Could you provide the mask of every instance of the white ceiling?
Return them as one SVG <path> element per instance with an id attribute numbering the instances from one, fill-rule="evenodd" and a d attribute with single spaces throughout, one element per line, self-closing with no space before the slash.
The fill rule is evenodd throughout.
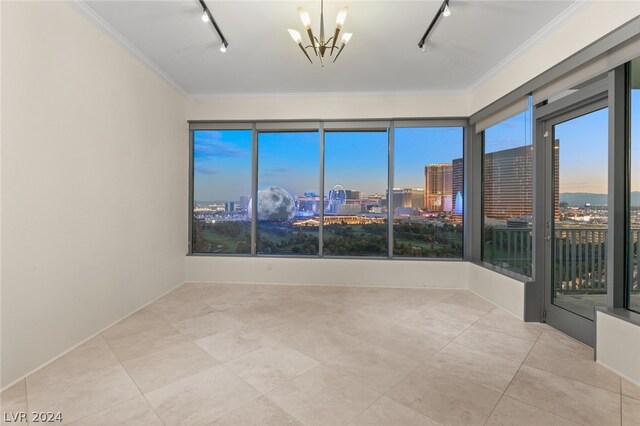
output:
<path id="1" fill-rule="evenodd" d="M 423 92 L 456 93 L 465 92 L 579 8 L 580 3 L 573 0 L 534 1 L 516 0 L 507 1 L 451 0 L 452 16 L 440 19 L 427 42 L 427 53 L 416 46 L 442 1 L 397 1 L 329 0 L 325 2 L 326 33 L 331 34 L 337 12 L 344 4 L 351 8 L 343 30 L 355 34 L 336 63 L 329 63 L 322 69 L 318 63 L 310 64 L 288 34 L 287 27 L 305 33 L 295 9 L 300 5 L 310 12 L 315 33 L 319 32 L 320 1 L 226 1 L 208 0 L 207 4 L 230 44 L 227 53 L 219 52 L 220 41 L 210 24 L 200 21 L 201 9 L 197 0 L 177 1 L 85 1 L 81 8 L 99 24 L 130 47 L 188 96 L 270 93 L 367 92 Z"/>

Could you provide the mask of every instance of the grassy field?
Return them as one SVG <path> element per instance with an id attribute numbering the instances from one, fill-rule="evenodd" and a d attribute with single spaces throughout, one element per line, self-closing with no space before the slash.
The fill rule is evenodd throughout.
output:
<path id="1" fill-rule="evenodd" d="M 201 237 L 201 241 L 206 241 L 209 245 L 209 249 L 203 252 L 214 253 L 236 253 L 236 248 L 239 241 L 244 241 L 244 239 L 230 236 L 222 234 L 211 229 L 204 229 L 200 231 Z M 250 243 L 250 238 L 245 242 Z"/>

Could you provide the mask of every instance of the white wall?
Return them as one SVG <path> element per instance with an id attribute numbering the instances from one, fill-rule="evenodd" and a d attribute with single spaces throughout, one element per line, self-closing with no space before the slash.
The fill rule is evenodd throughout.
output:
<path id="1" fill-rule="evenodd" d="M 188 175 L 188 136 L 183 98 L 64 2 L 2 2 L 2 156 L 1 160 L 2 246 L 2 330 L 2 388 L 183 281 L 187 231 Z"/>
<path id="2" fill-rule="evenodd" d="M 512 313 L 519 318 L 524 319 L 524 311 L 525 283 L 508 277 L 475 264 L 469 264 L 468 279 L 468 288 L 472 291 L 488 300 Z"/>
<path id="3" fill-rule="evenodd" d="M 350 259 L 313 259 L 262 257 L 253 258 L 189 256 L 186 260 L 186 281 L 241 283 L 289 284 L 310 285 L 334 285 L 427 288 L 468 288 L 468 263 L 461 261 L 437 261 Z"/>
<path id="4" fill-rule="evenodd" d="M 308 119 L 351 119 L 400 118 L 428 118 L 465 117 L 469 115 L 468 100 L 467 95 L 362 95 L 356 94 L 342 95 L 311 94 L 313 95 L 263 96 L 200 98 L 187 100 L 187 119 L 192 120 L 261 120 L 276 119 L 285 120 Z"/>
<path id="5" fill-rule="evenodd" d="M 512 59 L 474 87 L 469 95 L 470 112 L 474 113 L 517 88 L 582 49 L 586 47 L 640 14 L 640 1 L 585 0 L 585 5 L 574 14 L 551 28 L 548 32 L 530 46 L 515 54 Z"/>
<path id="6" fill-rule="evenodd" d="M 597 362 L 634 383 L 640 387 L 640 327 L 604 312 L 596 311 L 597 318 L 596 321 L 596 358 Z"/>

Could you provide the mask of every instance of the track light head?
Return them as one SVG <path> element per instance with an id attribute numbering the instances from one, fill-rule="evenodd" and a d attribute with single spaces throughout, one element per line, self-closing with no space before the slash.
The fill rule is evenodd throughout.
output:
<path id="1" fill-rule="evenodd" d="M 203 12 L 201 16 L 201 20 L 204 22 L 209 22 L 210 19 L 209 18 L 208 14 L 206 10 L 203 10 Z"/>
<path id="2" fill-rule="evenodd" d="M 219 49 L 221 53 L 226 53 L 227 49 L 226 45 L 223 43 L 220 47 Z"/>
<path id="3" fill-rule="evenodd" d="M 451 15 L 451 11 L 449 6 L 449 2 L 447 1 L 444 8 L 443 13 L 442 13 L 444 17 L 447 17 Z"/>

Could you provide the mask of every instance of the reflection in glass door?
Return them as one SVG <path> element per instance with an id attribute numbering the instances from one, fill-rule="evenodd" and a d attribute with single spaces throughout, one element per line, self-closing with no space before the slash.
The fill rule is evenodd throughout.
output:
<path id="1" fill-rule="evenodd" d="M 551 124 L 553 149 L 552 158 L 553 194 L 550 233 L 552 259 L 551 266 L 552 304 L 589 320 L 593 320 L 595 316 L 594 307 L 606 305 L 607 284 L 606 279 L 608 212 L 607 205 L 608 111 L 606 107 L 582 115 L 562 118 Z"/>

